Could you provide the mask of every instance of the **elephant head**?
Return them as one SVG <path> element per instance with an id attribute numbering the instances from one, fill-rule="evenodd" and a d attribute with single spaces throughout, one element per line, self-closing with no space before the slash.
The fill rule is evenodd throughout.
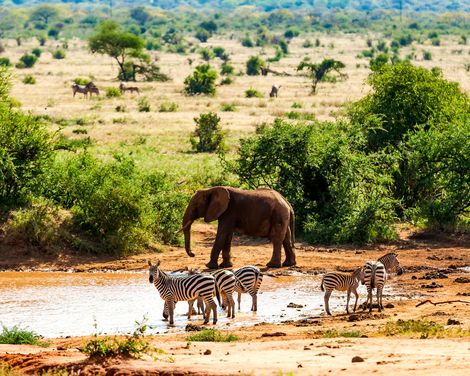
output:
<path id="1" fill-rule="evenodd" d="M 208 223 L 218 219 L 227 209 L 230 201 L 230 194 L 227 188 L 219 186 L 211 188 L 200 190 L 195 193 L 191 199 L 186 209 L 183 219 L 183 225 L 182 230 L 184 234 L 185 242 L 185 249 L 189 257 L 195 257 L 194 253 L 190 250 L 190 232 L 192 223 L 197 219 L 203 217 L 204 221 Z"/>

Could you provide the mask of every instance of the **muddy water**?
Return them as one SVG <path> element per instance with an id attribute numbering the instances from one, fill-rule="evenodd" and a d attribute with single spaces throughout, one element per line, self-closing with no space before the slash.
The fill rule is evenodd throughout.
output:
<path id="1" fill-rule="evenodd" d="M 89 335 L 96 332 L 109 334 L 133 332 L 135 321 L 147 316 L 153 333 L 183 331 L 186 323 L 187 302 L 179 302 L 176 307 L 175 327 L 171 328 L 162 319 L 163 303 L 153 285 L 149 284 L 147 273 L 70 273 L 48 272 L 0 272 L 0 323 L 8 327 L 15 325 L 32 330 L 45 337 L 51 337 Z M 258 313 L 250 313 L 251 299 L 246 293 L 242 297 L 241 311 L 236 313 L 235 321 L 227 319 L 224 312 L 219 309 L 219 321 L 217 326 L 221 328 L 230 326 L 253 325 L 260 322 L 280 322 L 319 314 L 323 312 L 323 293 L 319 290 L 320 277 L 300 275 L 296 276 L 265 277 L 258 298 Z M 330 310 L 344 312 L 345 297 L 343 293 L 334 293 L 330 301 Z M 202 323 L 202 316 L 193 316 L 192 321 L 195 325 Z M 397 298 L 396 294 L 386 287 L 385 296 Z M 302 305 L 302 308 L 286 308 L 290 302 Z M 365 298 L 365 291 L 361 289 L 361 297 Z"/>

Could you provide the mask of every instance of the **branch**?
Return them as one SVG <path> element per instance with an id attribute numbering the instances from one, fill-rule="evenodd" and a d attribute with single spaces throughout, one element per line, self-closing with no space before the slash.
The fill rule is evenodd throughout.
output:
<path id="1" fill-rule="evenodd" d="M 443 301 L 439 302 L 435 302 L 435 303 L 428 299 L 422 302 L 418 303 L 415 307 L 418 307 L 427 303 L 433 304 L 434 306 L 442 304 L 455 303 L 459 303 L 470 304 L 470 301 L 458 300 Z"/>

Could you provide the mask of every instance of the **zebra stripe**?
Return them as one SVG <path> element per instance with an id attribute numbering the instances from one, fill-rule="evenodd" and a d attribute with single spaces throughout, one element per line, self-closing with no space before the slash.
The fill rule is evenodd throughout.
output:
<path id="1" fill-rule="evenodd" d="M 257 311 L 257 294 L 261 285 L 263 279 L 263 275 L 257 267 L 253 266 L 247 266 L 234 270 L 234 274 L 236 278 L 235 290 L 238 294 L 238 308 L 240 311 L 241 299 L 241 293 L 249 293 L 252 298 L 252 304 L 251 311 Z"/>
<path id="2" fill-rule="evenodd" d="M 378 259 L 377 261 L 382 263 L 385 267 L 387 273 L 395 272 L 399 275 L 403 274 L 404 271 L 399 262 L 397 258 L 399 256 L 395 253 L 388 253 Z"/>
<path id="3" fill-rule="evenodd" d="M 369 304 L 369 312 L 373 311 L 372 310 L 372 291 L 376 288 L 376 293 L 377 301 L 379 312 L 381 312 L 383 308 L 382 299 L 383 288 L 387 279 L 387 273 L 385 267 L 381 262 L 377 261 L 368 261 L 364 267 L 364 283 L 366 286 L 368 294 L 367 301 L 366 300 L 365 309 Z"/>
<path id="4" fill-rule="evenodd" d="M 202 274 L 189 275 L 185 277 L 177 277 L 171 276 L 159 269 L 159 262 L 153 266 L 149 260 L 149 282 L 154 284 L 158 291 L 161 297 L 165 302 L 168 308 L 170 320 L 170 325 L 174 325 L 174 306 L 177 301 L 188 301 L 190 305 L 188 315 L 189 320 L 192 313 L 192 302 L 199 297 L 202 297 L 206 305 L 206 309 L 203 323 L 207 324 L 210 317 L 210 311 L 213 310 L 213 323 L 216 324 L 217 320 L 217 316 L 216 305 L 213 299 L 213 295 L 215 288 L 215 279 L 212 275 Z"/>
<path id="5" fill-rule="evenodd" d="M 231 318 L 235 318 L 235 303 L 233 297 L 233 293 L 235 289 L 237 279 L 234 274 L 234 273 L 228 270 L 222 270 L 217 270 L 210 273 L 214 276 L 216 283 L 216 294 L 220 304 L 224 310 L 226 305 L 227 309 L 227 317 Z M 222 301 L 219 296 L 219 292 L 221 294 Z"/>
<path id="6" fill-rule="evenodd" d="M 324 299 L 326 314 L 331 315 L 329 308 L 329 299 L 331 295 L 333 290 L 343 291 L 347 291 L 347 296 L 346 311 L 349 315 L 349 304 L 351 292 L 353 292 L 356 297 L 354 307 L 354 312 L 356 311 L 358 296 L 357 289 L 361 281 L 363 281 L 364 276 L 363 272 L 363 268 L 357 268 L 353 273 L 349 274 L 334 272 L 327 273 L 323 276 L 320 287 L 322 291 L 325 291 Z"/>

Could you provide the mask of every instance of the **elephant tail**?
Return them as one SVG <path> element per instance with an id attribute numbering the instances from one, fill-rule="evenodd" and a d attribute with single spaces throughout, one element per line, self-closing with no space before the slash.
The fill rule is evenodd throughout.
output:
<path id="1" fill-rule="evenodd" d="M 292 207 L 290 207 L 290 220 L 291 244 L 292 248 L 295 248 L 295 227 L 294 229 L 295 223 L 295 215 Z"/>

